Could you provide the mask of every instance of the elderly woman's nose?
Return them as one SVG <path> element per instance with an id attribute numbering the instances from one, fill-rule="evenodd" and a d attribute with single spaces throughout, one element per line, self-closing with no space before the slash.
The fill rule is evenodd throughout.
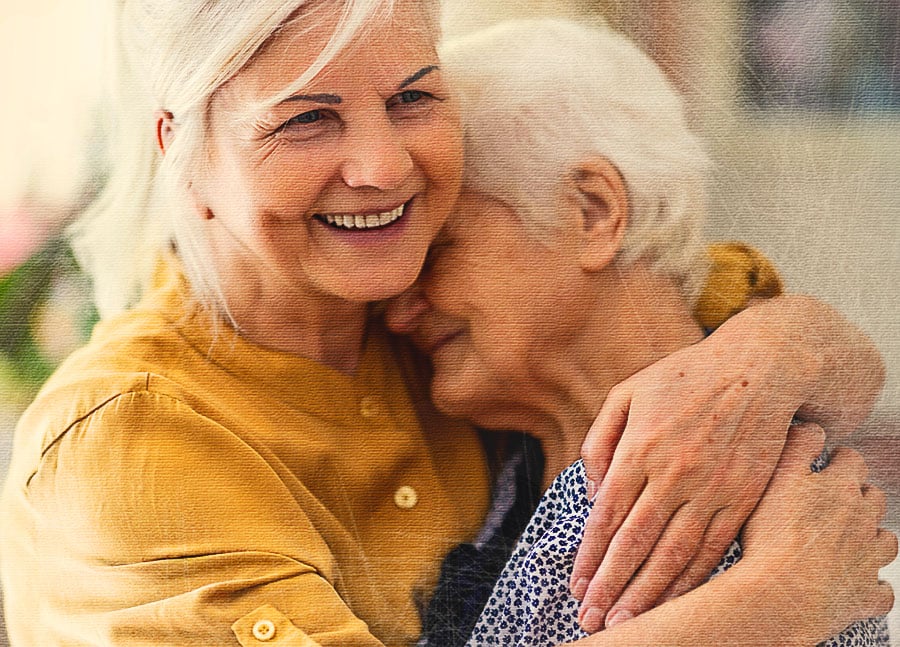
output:
<path id="1" fill-rule="evenodd" d="M 419 324 L 420 318 L 430 306 L 422 288 L 418 282 L 402 293 L 389 301 L 385 317 L 388 328 L 395 334 L 412 334 Z"/>
<path id="2" fill-rule="evenodd" d="M 410 176 L 414 166 L 413 161 L 405 142 L 390 123 L 370 123 L 358 129 L 356 135 L 350 139 L 347 156 L 342 169 L 343 180 L 349 187 L 356 188 L 368 186 L 386 190 L 400 188 Z"/>

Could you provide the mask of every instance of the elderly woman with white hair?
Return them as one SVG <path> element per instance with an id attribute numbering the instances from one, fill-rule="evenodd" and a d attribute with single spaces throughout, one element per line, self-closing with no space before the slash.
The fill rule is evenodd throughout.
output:
<path id="1" fill-rule="evenodd" d="M 629 582 L 643 597 L 621 592 L 630 578 L 602 563 L 591 587 L 598 587 L 599 598 L 589 603 L 587 583 L 578 582 L 575 557 L 591 507 L 603 517 L 616 516 L 616 493 L 605 482 L 589 494 L 587 471 L 577 459 L 587 429 L 598 415 L 588 447 L 602 447 L 627 472 L 644 466 L 616 447 L 635 442 L 618 432 L 625 417 L 650 417 L 648 428 L 665 427 L 679 396 L 725 416 L 757 373 L 758 358 L 746 357 L 734 367 L 735 381 L 718 382 L 719 400 L 696 400 L 695 385 L 706 376 L 725 376 L 714 351 L 706 356 L 709 372 L 685 361 L 705 336 L 691 309 L 708 268 L 700 236 L 708 161 L 700 142 L 687 128 L 680 100 L 656 65 L 620 34 L 561 21 L 541 20 L 506 23 L 449 44 L 442 53 L 445 69 L 460 95 L 466 143 L 463 193 L 415 287 L 391 305 L 387 322 L 432 358 L 432 399 L 442 411 L 493 429 L 521 429 L 539 440 L 546 458 L 545 481 L 562 472 L 545 495 L 502 574 L 468 644 L 542 646 L 580 639 L 585 645 L 810 644 L 829 638 L 833 645 L 887 645 L 885 619 L 863 620 L 891 609 L 891 587 L 878 581 L 878 569 L 897 556 L 897 537 L 877 527 L 884 512 L 884 494 L 865 483 L 866 471 L 860 455 L 839 447 L 827 468 L 819 460 L 825 434 L 801 426 L 790 433 L 788 420 L 770 419 L 770 435 L 789 436 L 778 470 L 758 484 L 766 493 L 717 570 L 722 575 L 686 595 L 643 564 Z M 682 536 L 697 523 L 684 510 L 690 504 L 653 489 L 655 474 L 647 474 L 642 500 L 651 506 L 618 521 L 629 528 L 609 544 L 639 545 L 649 536 L 655 545 L 651 557 L 668 563 L 673 574 L 698 569 Z M 687 455 L 703 453 L 704 436 L 686 428 L 673 444 Z M 478 551 L 499 550 L 506 531 L 499 522 L 480 535 Z M 714 336 L 717 343 L 731 344 L 742 334 L 728 322 Z M 631 398 L 642 386 L 660 384 L 657 402 Z M 451 634 L 436 627 L 428 644 L 455 645 Z M 788 331 L 772 309 L 769 313 L 774 335 Z M 449 599 L 439 596 L 432 604 L 438 616 Z M 760 457 L 746 452 L 735 461 L 754 464 Z M 719 560 L 734 536 L 734 531 L 717 547 Z M 691 473 L 673 474 L 692 486 Z M 494 516 L 510 514 L 507 500 Z M 644 443 L 644 460 L 655 450 Z"/>
<path id="2" fill-rule="evenodd" d="M 116 124 L 108 186 L 77 229 L 79 256 L 91 272 L 102 319 L 88 345 L 71 356 L 48 382 L 17 426 L 11 467 L 0 501 L 0 563 L 10 638 L 17 644 L 166 644 L 410 645 L 420 634 L 420 606 L 437 580 L 441 561 L 451 547 L 475 536 L 489 508 L 491 477 L 489 453 L 476 429 L 435 413 L 405 352 L 371 315 L 369 304 L 410 287 L 459 193 L 462 170 L 462 136 L 455 102 L 436 54 L 438 2 L 430 0 L 118 0 L 113 3 L 118 50 Z M 778 381 L 760 389 L 792 392 L 765 409 L 789 416 L 818 389 L 816 376 L 783 389 Z M 725 433 L 690 462 L 714 471 L 717 459 L 744 446 Z M 853 411 L 877 389 L 879 377 L 861 375 L 851 396 L 835 401 L 833 410 Z M 835 351 L 843 358 L 859 352 L 852 329 L 843 329 Z M 700 511 L 720 505 L 720 498 L 699 487 Z M 752 508 L 759 492 L 726 497 Z M 732 428 L 752 428 L 760 416 L 752 413 Z M 746 483 L 752 474 L 737 471 L 732 478 Z M 813 330 L 832 330 L 813 318 Z"/>

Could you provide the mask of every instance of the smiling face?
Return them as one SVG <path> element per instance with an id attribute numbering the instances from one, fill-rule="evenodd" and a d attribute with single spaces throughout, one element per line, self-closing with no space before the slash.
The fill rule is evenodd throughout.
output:
<path id="1" fill-rule="evenodd" d="M 593 310 L 586 275 L 578 264 L 577 239 L 564 231 L 552 234 L 549 242 L 539 241 L 528 235 L 514 211 L 504 203 L 480 193 L 465 191 L 430 253 L 421 277 L 412 290 L 390 303 L 387 323 L 396 332 L 409 334 L 415 345 L 433 360 L 432 398 L 439 407 L 449 414 L 466 417 L 485 427 L 524 427 L 523 418 L 535 415 L 539 407 L 534 406 L 551 388 L 559 362 L 566 362 L 566 351 L 583 330 L 585 319 Z"/>
<path id="2" fill-rule="evenodd" d="M 253 113 L 252 108 L 280 91 L 309 68 L 332 34 L 334 23 L 309 28 L 302 16 L 283 30 L 245 68 L 214 95 L 209 112 L 210 162 L 190 183 L 196 206 L 209 219 L 208 233 L 214 261 L 222 277 L 230 307 L 252 311 L 254 303 L 280 304 L 287 308 L 307 308 L 318 299 L 369 301 L 394 295 L 414 281 L 429 246 L 458 194 L 461 165 L 461 136 L 455 107 L 443 82 L 425 12 L 414 0 L 399 1 L 393 16 L 341 51 L 305 89 L 270 109 Z"/>

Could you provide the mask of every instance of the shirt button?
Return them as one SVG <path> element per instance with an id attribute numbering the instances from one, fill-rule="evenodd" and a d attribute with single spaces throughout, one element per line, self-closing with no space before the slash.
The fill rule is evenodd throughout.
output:
<path id="1" fill-rule="evenodd" d="M 362 399 L 360 403 L 360 414 L 366 418 L 371 418 L 377 416 L 381 413 L 381 408 L 378 398 L 367 396 Z"/>
<path id="2" fill-rule="evenodd" d="M 269 620 L 259 620 L 253 625 L 252 632 L 253 636 L 258 640 L 262 642 L 266 642 L 272 640 L 275 636 L 276 632 L 276 628 L 273 622 Z"/>
<path id="3" fill-rule="evenodd" d="M 397 489 L 394 495 L 394 502 L 398 508 L 406 510 L 413 508 L 418 503 L 418 495 L 415 489 L 409 486 L 402 486 Z"/>

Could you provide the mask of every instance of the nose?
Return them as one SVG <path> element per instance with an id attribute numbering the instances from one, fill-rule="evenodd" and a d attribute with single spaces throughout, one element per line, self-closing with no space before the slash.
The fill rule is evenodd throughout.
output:
<path id="1" fill-rule="evenodd" d="M 389 330 L 396 334 L 408 335 L 414 333 L 420 324 L 422 316 L 429 310 L 430 306 L 420 282 L 417 281 L 414 285 L 398 296 L 389 301 L 385 315 L 385 320 Z"/>
<path id="2" fill-rule="evenodd" d="M 384 190 L 400 188 L 413 172 L 413 162 L 406 145 L 389 120 L 385 118 L 377 121 L 370 121 L 357 127 L 355 135 L 348 140 L 348 153 L 342 168 L 343 181 L 351 188 L 372 187 Z"/>

